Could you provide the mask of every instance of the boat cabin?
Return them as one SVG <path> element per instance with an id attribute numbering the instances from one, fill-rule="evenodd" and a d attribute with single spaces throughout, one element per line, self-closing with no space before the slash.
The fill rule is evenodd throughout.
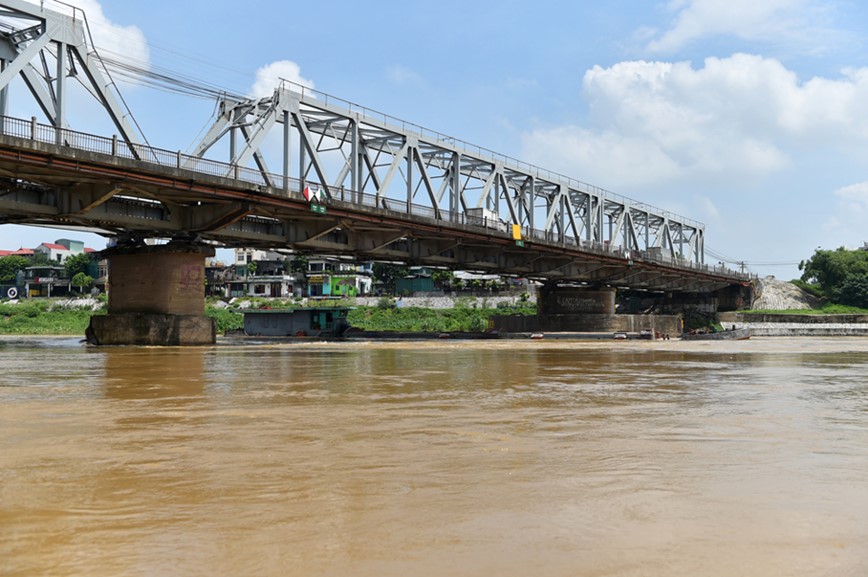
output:
<path id="1" fill-rule="evenodd" d="M 249 336 L 339 336 L 348 328 L 347 315 L 350 308 L 330 307 L 307 307 L 291 309 L 264 309 L 248 310 L 244 312 L 244 331 Z"/>

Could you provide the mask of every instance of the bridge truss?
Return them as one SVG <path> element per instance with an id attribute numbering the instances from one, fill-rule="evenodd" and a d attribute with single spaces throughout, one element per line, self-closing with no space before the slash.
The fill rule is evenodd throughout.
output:
<path id="1" fill-rule="evenodd" d="M 511 233 L 517 224 L 523 239 L 606 247 L 629 256 L 644 254 L 667 260 L 704 264 L 704 225 L 542 169 L 292 83 L 284 80 L 271 97 L 256 99 L 223 98 L 219 103 L 219 115 L 192 155 L 202 157 L 222 140 L 228 140 L 229 166 L 256 165 L 265 184 L 282 188 L 294 181 L 321 189 L 326 198 L 351 198 L 352 193 L 372 194 L 377 207 L 454 223 L 474 223 Z M 269 172 L 264 151 L 270 132 L 280 132 L 280 177 Z"/>
<path id="2" fill-rule="evenodd" d="M 110 118 L 125 144 L 137 144 L 144 140 L 136 126 L 105 66 L 93 46 L 83 11 L 70 5 L 64 5 L 69 11 L 68 15 L 22 0 L 3 0 L 0 4 L 0 115 L 7 116 L 10 83 L 16 76 L 20 77 L 52 126 L 62 129 L 67 127 L 68 80 L 73 79 L 99 102 Z"/>

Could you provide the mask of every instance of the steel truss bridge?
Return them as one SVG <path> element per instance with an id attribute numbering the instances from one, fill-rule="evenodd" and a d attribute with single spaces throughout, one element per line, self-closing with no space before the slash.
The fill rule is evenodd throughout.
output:
<path id="1" fill-rule="evenodd" d="M 0 166 L 0 223 L 94 227 L 117 237 L 199 240 L 227 247 L 257 247 L 488 272 L 541 279 L 653 290 L 706 292 L 750 281 L 750 276 L 704 263 L 704 225 L 283 80 L 269 98 L 253 99 L 222 95 L 211 127 L 191 155 L 147 145 L 111 79 L 113 64 L 101 59 L 91 44 L 81 11 L 64 14 L 17 0 L 0 1 Z M 68 79 L 73 78 L 101 104 L 118 131 L 110 138 L 71 130 L 66 123 Z M 23 80 L 47 121 L 25 120 L 5 116 L 9 85 L 17 76 Z M 268 167 L 277 158 L 278 173 Z"/>

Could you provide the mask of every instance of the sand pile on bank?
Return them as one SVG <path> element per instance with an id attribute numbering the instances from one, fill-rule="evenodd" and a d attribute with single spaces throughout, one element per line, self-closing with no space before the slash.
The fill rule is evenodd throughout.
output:
<path id="1" fill-rule="evenodd" d="M 751 308 L 759 310 L 793 310 L 814 308 L 817 304 L 817 299 L 811 295 L 790 282 L 779 280 L 772 276 L 768 276 L 758 280 L 757 286 L 757 298 Z"/>

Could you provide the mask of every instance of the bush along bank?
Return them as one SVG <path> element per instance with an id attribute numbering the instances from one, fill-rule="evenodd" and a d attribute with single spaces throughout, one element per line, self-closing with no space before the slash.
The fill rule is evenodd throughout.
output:
<path id="1" fill-rule="evenodd" d="M 536 314 L 536 305 L 524 303 L 512 305 L 499 304 L 496 308 L 477 308 L 474 303 L 456 302 L 454 308 L 397 307 L 392 299 L 381 299 L 377 306 L 356 306 L 350 301 L 329 302 L 330 307 L 351 307 L 348 317 L 349 327 L 364 331 L 423 332 L 482 332 L 487 330 L 490 316 L 511 314 L 530 315 Z M 0 335 L 84 335 L 92 315 L 107 314 L 104 299 L 40 299 L 0 302 Z M 303 308 L 303 304 L 296 301 L 277 301 L 269 299 L 253 299 L 243 302 L 243 308 L 216 301 L 206 303 L 205 314 L 215 321 L 217 335 L 244 329 L 243 311 L 260 308 L 281 309 Z"/>
<path id="2" fill-rule="evenodd" d="M 350 308 L 347 319 L 350 329 L 369 332 L 399 332 L 403 333 L 426 332 L 482 332 L 488 329 L 490 316 L 511 314 L 536 315 L 536 306 L 532 303 L 519 302 L 514 304 L 498 303 L 496 307 L 484 307 L 477 299 L 468 300 L 456 299 L 451 308 L 436 308 L 405 306 L 398 306 L 395 299 L 385 297 L 377 300 L 374 306 L 358 306 L 354 300 L 307 302 L 296 300 L 262 299 L 247 299 L 229 304 L 218 302 L 210 303 L 205 313 L 215 319 L 218 334 L 243 329 L 243 314 L 245 310 L 258 309 L 290 309 L 311 307 Z"/>
<path id="3" fill-rule="evenodd" d="M 484 332 L 488 327 L 491 316 L 515 314 L 522 315 L 536 315 L 536 307 L 531 305 L 490 308 L 474 308 L 459 306 L 449 309 L 431 309 L 415 307 L 398 308 L 389 306 L 359 307 L 350 311 L 348 315 L 348 322 L 352 328 L 368 331 L 419 332 Z"/>

